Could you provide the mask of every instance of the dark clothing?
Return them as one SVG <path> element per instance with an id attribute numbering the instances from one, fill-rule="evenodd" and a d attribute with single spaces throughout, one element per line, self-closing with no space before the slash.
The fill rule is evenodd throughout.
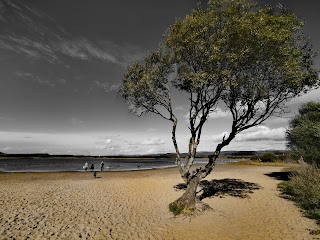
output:
<path id="1" fill-rule="evenodd" d="M 104 163 L 103 162 L 99 165 L 101 166 L 101 171 L 102 171 L 104 167 Z"/>
<path id="2" fill-rule="evenodd" d="M 92 164 L 90 168 L 92 172 L 94 169 L 94 164 Z"/>

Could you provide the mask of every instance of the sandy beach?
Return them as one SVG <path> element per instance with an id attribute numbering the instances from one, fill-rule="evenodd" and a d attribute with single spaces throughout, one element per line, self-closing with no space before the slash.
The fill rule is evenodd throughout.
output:
<path id="1" fill-rule="evenodd" d="M 0 239 L 177 239 L 273 239 L 319 239 L 320 236 L 311 235 L 310 230 L 320 229 L 314 221 L 306 218 L 292 202 L 280 197 L 280 193 L 277 189 L 278 180 L 264 174 L 281 171 L 282 167 L 218 165 L 207 179 L 215 179 L 234 178 L 258 184 L 262 187 L 250 193 L 248 198 L 240 198 L 231 196 L 207 198 L 203 199 L 212 209 L 199 216 L 190 218 L 182 217 L 173 217 L 168 210 L 168 204 L 177 198 L 182 194 L 182 190 L 177 190 L 172 187 L 182 182 L 177 169 L 167 169 L 125 172 L 97 172 L 98 178 L 94 178 L 91 172 L 43 173 L 0 173 Z"/>

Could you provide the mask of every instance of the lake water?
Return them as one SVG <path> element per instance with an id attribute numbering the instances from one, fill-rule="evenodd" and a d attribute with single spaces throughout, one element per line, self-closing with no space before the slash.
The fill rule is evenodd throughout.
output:
<path id="1" fill-rule="evenodd" d="M 27 158 L 25 159 L 0 159 L 0 172 L 52 172 L 75 171 L 84 171 L 83 166 L 87 161 L 89 168 L 93 162 L 96 171 L 100 171 L 100 164 L 103 159 L 104 163 L 104 171 L 122 171 L 139 170 L 154 169 L 175 167 L 175 159 L 107 159 L 85 158 Z M 228 162 L 235 161 L 228 159 L 220 159 L 215 163 L 222 164 Z M 195 163 L 204 164 L 207 162 L 200 159 L 195 161 Z"/>

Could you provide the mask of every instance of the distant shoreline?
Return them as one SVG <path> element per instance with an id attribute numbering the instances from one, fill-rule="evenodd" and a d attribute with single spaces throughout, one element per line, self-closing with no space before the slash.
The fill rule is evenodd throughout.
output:
<path id="1" fill-rule="evenodd" d="M 174 153 L 153 154 L 131 155 L 110 155 L 106 156 L 76 155 L 53 155 L 45 153 L 20 154 L 15 154 L 1 153 L 0 151 L 0 159 L 11 158 L 9 159 L 16 158 L 82 158 L 105 159 L 169 159 L 176 158 L 176 154 Z M 267 152 L 272 152 L 276 154 L 286 154 L 289 152 L 286 150 L 274 150 L 270 149 L 270 150 L 243 151 L 222 151 L 219 158 L 244 158 L 256 155 L 261 155 Z M 213 152 L 207 151 L 201 151 L 197 153 L 197 158 L 207 158 Z M 180 155 L 182 159 L 187 156 L 187 153 L 181 153 Z"/>
<path id="2" fill-rule="evenodd" d="M 78 158 L 80 159 L 74 158 L 70 159 L 64 158 L 59 159 L 53 158 L 41 158 L 37 159 L 0 159 L 0 173 L 13 173 L 17 172 L 24 173 L 33 173 L 44 172 L 48 173 L 53 172 L 91 172 L 90 168 L 86 171 L 83 168 L 84 163 L 88 161 L 89 165 L 94 164 L 94 171 L 100 172 L 101 171 L 100 167 L 101 159 L 97 160 L 98 159 Z M 103 172 L 115 172 L 138 171 L 158 169 L 176 168 L 175 159 L 103 159 L 105 166 L 104 164 Z M 216 163 L 218 164 L 233 163 L 237 162 L 240 160 L 230 159 L 218 159 Z M 203 165 L 207 163 L 207 161 L 202 159 L 196 159 L 194 163 L 195 166 Z"/>

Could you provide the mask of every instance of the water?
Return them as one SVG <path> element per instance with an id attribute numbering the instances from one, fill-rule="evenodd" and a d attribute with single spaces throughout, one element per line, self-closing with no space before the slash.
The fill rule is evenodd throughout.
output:
<path id="1" fill-rule="evenodd" d="M 22 159 L 0 159 L 0 172 L 52 172 L 75 171 L 84 171 L 83 166 L 85 162 L 88 162 L 89 169 L 93 162 L 96 171 L 100 171 L 100 164 L 103 159 L 104 163 L 104 171 L 121 171 L 140 170 L 153 169 L 168 168 L 175 167 L 175 159 L 107 159 L 85 158 L 26 158 Z M 234 161 L 235 160 L 221 159 L 216 161 L 219 164 L 227 162 Z M 207 161 L 199 159 L 194 162 L 197 163 L 205 164 Z"/>

